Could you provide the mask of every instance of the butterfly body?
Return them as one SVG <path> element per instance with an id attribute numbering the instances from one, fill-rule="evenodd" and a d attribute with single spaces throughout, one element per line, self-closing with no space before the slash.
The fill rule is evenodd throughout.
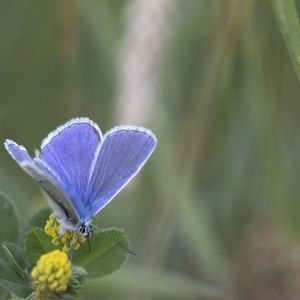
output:
<path id="1" fill-rule="evenodd" d="M 87 238 L 93 234 L 92 218 L 108 204 L 132 179 L 140 170 L 155 149 L 157 141 L 152 132 L 145 128 L 133 126 L 118 126 L 110 130 L 103 136 L 97 124 L 86 118 L 78 118 L 71 120 L 50 133 L 42 142 L 40 152 L 36 150 L 36 155 L 32 160 L 25 148 L 10 140 L 5 140 L 5 146 L 8 152 L 27 174 L 31 176 L 43 190 L 60 226 L 61 234 L 67 230 L 78 232 Z"/>

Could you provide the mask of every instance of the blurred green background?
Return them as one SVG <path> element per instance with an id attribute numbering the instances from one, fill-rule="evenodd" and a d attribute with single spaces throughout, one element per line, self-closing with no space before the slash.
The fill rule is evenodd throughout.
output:
<path id="1" fill-rule="evenodd" d="M 26 146 L 31 154 L 49 132 L 72 117 L 87 116 L 99 124 L 104 132 L 119 123 L 148 126 L 158 137 L 158 148 L 138 177 L 107 207 L 96 218 L 100 227 L 123 227 L 131 238 L 133 249 L 139 254 L 132 258 L 116 273 L 100 280 L 90 281 L 82 291 L 81 299 L 126 299 L 139 300 L 162 299 L 222 299 L 291 300 L 300 298 L 300 89 L 297 73 L 299 60 L 293 51 L 300 40 L 299 26 L 288 27 L 296 12 L 292 1 L 223 0 L 98 0 L 6 1 L 0 0 L 0 139 L 11 138 Z M 1 146 L 0 188 L 14 199 L 24 220 L 40 207 L 47 206 L 37 186 L 23 172 Z M 282 39 L 286 29 L 292 31 L 299 40 Z M 291 15 L 284 19 L 285 6 Z"/>

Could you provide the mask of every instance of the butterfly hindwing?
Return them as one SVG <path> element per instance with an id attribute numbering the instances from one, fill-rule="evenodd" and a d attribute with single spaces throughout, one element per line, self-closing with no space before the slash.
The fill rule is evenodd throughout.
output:
<path id="1" fill-rule="evenodd" d="M 29 155 L 27 151 L 24 146 L 20 145 L 19 145 L 13 141 L 8 139 L 6 139 L 4 143 L 5 147 L 8 152 L 12 157 L 19 165 L 23 162 L 30 162 L 32 163 L 33 161 Z"/>
<path id="2" fill-rule="evenodd" d="M 70 220 L 73 225 L 76 225 L 79 221 L 79 217 L 76 212 L 72 204 L 67 197 L 63 191 L 62 184 L 57 184 L 58 177 L 51 174 L 49 169 L 44 166 L 44 168 L 27 162 L 24 162 L 22 167 L 38 184 L 42 188 L 46 195 L 48 200 L 49 205 L 55 213 L 57 217 L 61 219 Z"/>
<path id="3" fill-rule="evenodd" d="M 19 145 L 13 141 L 9 140 L 5 140 L 5 146 L 8 152 L 27 174 L 31 176 L 38 185 L 43 189 L 45 193 L 48 197 L 49 203 L 57 215 L 61 218 L 73 219 L 75 223 L 78 222 L 78 217 L 72 205 L 68 200 L 63 190 L 63 186 L 58 176 L 46 165 L 37 159 L 31 159 L 27 151 L 24 147 Z"/>
<path id="4" fill-rule="evenodd" d="M 122 189 L 138 172 L 142 167 L 155 149 L 157 141 L 152 132 L 142 127 L 124 126 L 120 126 L 110 130 L 103 138 L 102 146 L 98 150 L 95 160 L 92 166 L 90 182 L 89 183 L 87 196 L 89 208 L 92 217 L 112 200 Z"/>

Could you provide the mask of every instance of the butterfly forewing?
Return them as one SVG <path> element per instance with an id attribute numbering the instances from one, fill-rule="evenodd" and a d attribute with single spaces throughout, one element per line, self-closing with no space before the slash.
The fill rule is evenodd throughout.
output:
<path id="1" fill-rule="evenodd" d="M 88 208 L 85 204 L 84 197 L 85 197 L 87 185 L 89 177 L 89 171 L 97 149 L 101 140 L 101 132 L 97 125 L 88 119 L 83 118 L 73 120 L 60 127 L 51 133 L 49 135 L 42 143 L 42 152 L 40 159 L 50 166 L 60 177 L 68 194 L 71 194 L 69 198 L 81 219 L 86 219 L 86 215 L 88 214 Z"/>

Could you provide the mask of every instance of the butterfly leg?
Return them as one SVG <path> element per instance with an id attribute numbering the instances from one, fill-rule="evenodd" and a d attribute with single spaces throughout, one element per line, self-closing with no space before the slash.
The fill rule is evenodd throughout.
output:
<path id="1" fill-rule="evenodd" d="M 60 224 L 59 231 L 59 238 L 62 238 L 65 233 L 66 233 L 67 229 L 67 228 L 61 225 Z"/>
<path id="2" fill-rule="evenodd" d="M 76 232 L 74 232 L 76 231 L 72 232 L 72 236 L 69 246 L 69 251 L 68 251 L 69 253 L 72 248 L 76 243 Z"/>

